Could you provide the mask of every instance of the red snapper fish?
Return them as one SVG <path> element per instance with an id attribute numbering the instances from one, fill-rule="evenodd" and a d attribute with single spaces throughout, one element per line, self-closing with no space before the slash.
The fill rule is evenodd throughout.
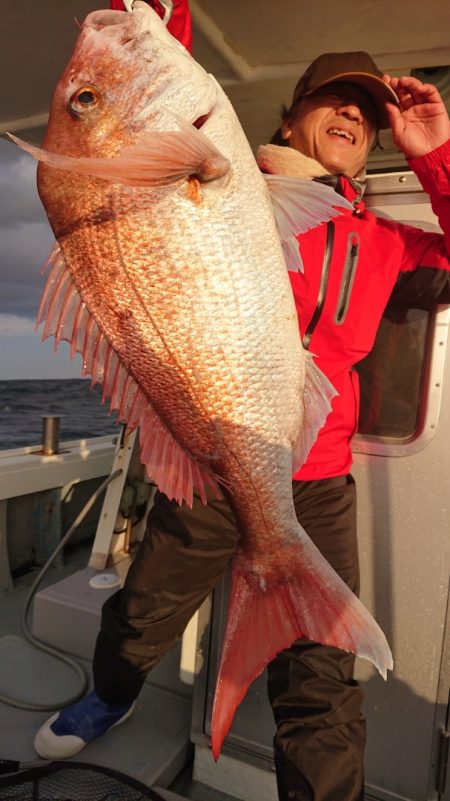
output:
<path id="1" fill-rule="evenodd" d="M 208 493 L 229 498 L 242 536 L 233 562 L 229 608 L 212 718 L 212 746 L 215 759 L 249 685 L 275 655 L 301 636 L 369 658 L 384 676 L 392 664 L 390 649 L 376 622 L 321 555 L 296 519 L 292 496 L 291 473 L 302 464 L 330 410 L 334 390 L 301 345 L 297 316 L 280 239 L 291 259 L 293 236 L 339 213 L 336 207 L 346 205 L 329 187 L 290 178 L 265 179 L 258 168 L 235 113 L 220 86 L 167 31 L 157 14 L 145 3 L 136 2 L 131 12 L 101 10 L 87 15 L 73 54 L 56 89 L 42 150 L 17 142 L 39 160 L 38 190 L 57 241 L 37 321 L 45 323 L 42 336 L 69 341 L 72 355 L 81 352 L 84 373 L 103 386 L 103 397 L 130 428 L 140 428 L 140 454 L 149 476 L 168 497 L 192 505 L 194 490 L 205 503 Z M 271 193 L 279 225 L 275 221 Z"/>

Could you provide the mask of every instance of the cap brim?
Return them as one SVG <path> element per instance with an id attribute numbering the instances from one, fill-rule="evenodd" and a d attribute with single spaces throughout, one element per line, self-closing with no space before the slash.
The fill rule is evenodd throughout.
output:
<path id="1" fill-rule="evenodd" d="M 323 86 L 333 83 L 344 81 L 350 82 L 360 86 L 373 98 L 377 112 L 377 121 L 380 129 L 390 128 L 390 122 L 385 107 L 385 103 L 388 102 L 398 106 L 399 104 L 398 98 L 393 89 L 380 78 L 376 76 L 361 72 L 349 72 L 339 74 L 321 83 L 305 94 L 309 95 L 312 94 Z"/>

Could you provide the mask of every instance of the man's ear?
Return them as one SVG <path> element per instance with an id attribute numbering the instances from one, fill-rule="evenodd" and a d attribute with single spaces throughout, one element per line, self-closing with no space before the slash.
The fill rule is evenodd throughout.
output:
<path id="1" fill-rule="evenodd" d="M 288 140 L 291 136 L 292 132 L 290 119 L 287 116 L 282 122 L 280 127 L 281 135 L 284 140 Z"/>

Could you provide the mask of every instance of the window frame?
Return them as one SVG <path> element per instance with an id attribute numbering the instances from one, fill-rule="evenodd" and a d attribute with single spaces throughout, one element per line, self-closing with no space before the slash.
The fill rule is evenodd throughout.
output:
<path id="1" fill-rule="evenodd" d="M 430 443 L 436 433 L 440 415 L 444 374 L 450 322 L 450 306 L 437 305 L 430 315 L 426 339 L 425 357 L 421 373 L 418 421 L 415 431 L 409 436 L 402 438 L 355 433 L 352 444 L 352 449 L 355 454 L 360 454 L 391 457 L 403 457 L 412 455 L 421 451 Z M 373 174 L 368 177 L 365 200 L 367 206 L 375 213 L 390 206 L 401 206 L 406 213 L 397 219 L 408 223 L 407 210 L 413 205 L 426 207 L 428 221 L 438 225 L 437 220 L 432 211 L 427 194 L 423 190 L 415 174 L 409 171 L 397 171 L 390 173 Z"/>

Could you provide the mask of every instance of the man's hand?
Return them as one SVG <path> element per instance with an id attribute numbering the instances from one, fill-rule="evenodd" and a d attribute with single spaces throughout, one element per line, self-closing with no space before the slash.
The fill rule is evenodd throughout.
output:
<path id="1" fill-rule="evenodd" d="M 431 84 L 425 84 L 413 76 L 407 76 L 398 78 L 384 75 L 383 79 L 397 94 L 399 101 L 398 107 L 390 103 L 385 103 L 391 126 L 394 143 L 404 154 L 408 158 L 415 158 L 430 152 L 445 143 L 450 137 L 450 121 L 446 108 L 436 87 Z"/>

